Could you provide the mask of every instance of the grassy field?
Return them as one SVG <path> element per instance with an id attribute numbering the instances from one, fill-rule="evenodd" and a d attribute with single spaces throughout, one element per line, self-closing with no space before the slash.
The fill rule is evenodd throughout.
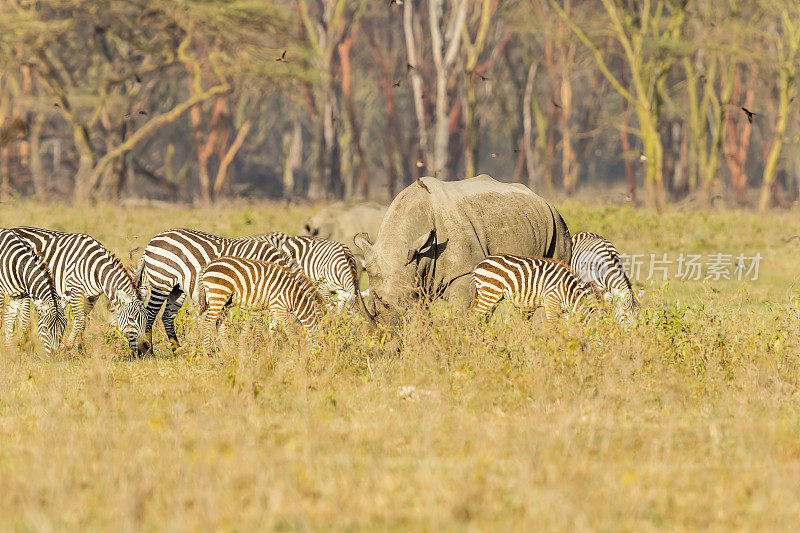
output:
<path id="1" fill-rule="evenodd" d="M 49 360 L 21 336 L 0 358 L 0 528 L 29 530 L 76 529 L 462 529 L 608 530 L 795 529 L 800 519 L 800 269 L 798 265 L 800 217 L 795 213 L 671 211 L 662 216 L 628 207 L 586 206 L 567 202 L 560 208 L 572 231 L 593 230 L 610 237 L 623 252 L 659 255 L 727 253 L 763 256 L 757 280 L 641 281 L 642 322 L 628 335 L 602 319 L 587 326 L 547 327 L 539 313 L 530 321 L 501 308 L 486 328 L 469 337 L 459 316 L 444 309 L 431 317 L 417 309 L 408 312 L 398 333 L 371 339 L 356 319 L 331 320 L 323 352 L 311 359 L 298 333 L 259 340 L 240 334 L 235 346 L 207 357 L 194 353 L 174 359 L 160 330 L 156 330 L 156 358 L 127 359 L 123 341 L 109 331 L 105 305 L 98 305 L 87 330 L 85 355 L 64 351 Z M 20 203 L 2 205 L 0 227 L 28 224 L 93 234 L 127 261 L 129 251 L 168 227 L 191 227 L 231 236 L 294 228 L 313 207 L 242 203 L 210 209 L 123 208 L 107 205 L 86 208 Z M 199 336 L 192 314 L 182 318 L 187 347 L 199 347 Z"/>

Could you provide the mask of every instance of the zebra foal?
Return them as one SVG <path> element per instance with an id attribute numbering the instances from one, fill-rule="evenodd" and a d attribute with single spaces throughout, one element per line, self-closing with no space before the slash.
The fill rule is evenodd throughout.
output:
<path id="1" fill-rule="evenodd" d="M 486 314 L 502 299 L 506 298 L 516 307 L 526 311 L 533 311 L 540 307 L 544 307 L 547 321 L 555 320 L 563 311 L 569 314 L 577 313 L 583 318 L 590 310 L 588 298 L 592 293 L 592 288 L 579 280 L 565 264 L 550 259 L 502 254 L 488 256 L 473 268 L 470 283 L 470 290 L 473 301 L 468 320 L 472 323 L 476 318 Z"/>
<path id="2" fill-rule="evenodd" d="M 5 330 L 4 341 L 9 342 L 13 333 L 13 327 L 18 313 L 23 313 L 23 326 L 26 330 L 25 317 L 29 320 L 30 299 L 37 310 L 37 333 L 44 344 L 46 353 L 51 354 L 57 348 L 66 326 L 66 321 L 56 289 L 46 264 L 31 247 L 10 230 L 3 228 L 0 232 L 0 307 L 5 300 L 5 307 L 1 326 Z"/>
<path id="3" fill-rule="evenodd" d="M 146 334 L 152 347 L 152 327 L 161 308 L 165 305 L 162 322 L 174 353 L 181 347 L 174 328 L 175 314 L 179 311 L 188 295 L 192 302 L 199 306 L 199 282 L 202 271 L 210 262 L 224 256 L 233 256 L 257 260 L 274 262 L 288 267 L 292 266 L 292 260 L 268 242 L 245 238 L 241 239 L 230 239 L 190 229 L 171 229 L 154 236 L 145 249 L 135 276 L 135 284 L 141 291 L 150 290 L 147 306 Z"/>
<path id="4" fill-rule="evenodd" d="M 590 283 L 600 292 L 607 303 L 613 303 L 615 317 L 621 324 L 628 324 L 636 318 L 640 306 L 625 271 L 620 255 L 612 243 L 598 234 L 589 232 L 581 232 L 572 236 L 572 251 L 571 268 L 584 282 Z"/>
<path id="5" fill-rule="evenodd" d="M 314 339 L 319 333 L 321 320 L 324 313 L 324 300 L 308 278 L 296 269 L 270 262 L 234 257 L 221 257 L 210 262 L 203 270 L 200 281 L 199 310 L 203 317 L 203 351 L 210 353 L 212 329 L 218 329 L 220 313 L 229 303 L 243 307 L 267 309 L 271 317 L 270 332 L 274 331 L 276 321 L 286 329 L 292 324 L 291 313 L 295 316 L 305 329 L 307 339 L 315 352 L 318 347 Z"/>
<path id="6" fill-rule="evenodd" d="M 107 297 L 112 308 L 111 324 L 126 337 L 131 351 L 142 353 L 149 349 L 149 342 L 145 336 L 145 309 L 128 270 L 115 255 L 95 239 L 86 234 L 62 232 L 30 227 L 18 227 L 11 230 L 36 251 L 46 263 L 52 275 L 56 290 L 62 301 L 70 303 L 74 316 L 72 327 L 64 342 L 69 347 L 78 339 L 78 343 L 82 348 L 87 316 L 92 310 L 98 298 L 103 294 Z"/>

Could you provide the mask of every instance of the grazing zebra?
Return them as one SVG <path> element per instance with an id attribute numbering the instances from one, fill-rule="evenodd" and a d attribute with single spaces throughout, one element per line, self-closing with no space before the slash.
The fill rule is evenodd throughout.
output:
<path id="1" fill-rule="evenodd" d="M 360 312 L 374 325 L 374 317 L 366 310 L 359 288 L 359 281 L 356 261 L 352 253 L 347 246 L 335 241 L 309 236 L 289 237 L 283 245 L 282 249 L 317 286 L 326 301 L 330 301 L 335 293 L 337 300 L 337 311 L 341 313 L 345 306 L 357 306 Z"/>
<path id="2" fill-rule="evenodd" d="M 142 291 L 149 289 L 150 294 L 147 305 L 146 333 L 152 347 L 152 328 L 159 311 L 166 301 L 162 321 L 173 351 L 181 348 L 174 327 L 174 318 L 188 295 L 193 303 L 199 304 L 199 278 L 204 267 L 213 260 L 223 256 L 232 256 L 273 262 L 292 267 L 291 259 L 267 242 L 250 239 L 230 239 L 190 229 L 173 229 L 162 232 L 151 239 L 140 261 L 135 278 L 136 285 Z"/>
<path id="3" fill-rule="evenodd" d="M 64 303 L 70 303 L 74 314 L 73 325 L 64 342 L 69 347 L 79 338 L 79 345 L 83 346 L 83 332 L 86 326 L 86 318 L 101 295 L 105 295 L 112 306 L 111 323 L 120 333 L 126 336 L 131 351 L 141 353 L 149 351 L 149 342 L 144 335 L 146 318 L 145 309 L 128 270 L 114 254 L 89 235 L 76 233 L 68 233 L 29 227 L 19 227 L 12 230 L 41 256 L 50 270 L 58 294 Z"/>
<path id="4" fill-rule="evenodd" d="M 614 311 L 615 317 L 621 324 L 629 323 L 635 319 L 639 306 L 630 282 L 625 272 L 619 253 L 611 242 L 597 234 L 589 232 L 581 232 L 572 236 L 572 251 L 571 268 L 584 282 L 593 284 L 598 291 L 602 293 L 606 302 L 614 302 Z"/>
<path id="5" fill-rule="evenodd" d="M 568 314 L 577 313 L 583 318 L 590 310 L 587 300 L 592 291 L 592 287 L 579 280 L 564 263 L 550 259 L 502 254 L 488 256 L 476 265 L 471 275 L 470 290 L 473 300 L 473 304 L 470 310 L 470 321 L 489 312 L 501 299 L 506 298 L 516 307 L 529 312 L 544 306 L 547 321 L 555 320 L 563 311 Z"/>
<path id="6" fill-rule="evenodd" d="M 291 312 L 303 326 L 314 351 L 318 349 L 314 339 L 318 335 L 324 310 L 324 301 L 320 293 L 303 273 L 296 269 L 270 262 L 225 256 L 211 261 L 203 270 L 200 281 L 199 311 L 203 316 L 203 350 L 209 354 L 212 329 L 218 328 L 218 319 L 223 308 L 230 303 L 245 307 L 266 308 L 271 315 L 270 332 L 274 331 L 276 322 L 287 328 L 292 324 Z"/>
<path id="7" fill-rule="evenodd" d="M 50 354 L 57 348 L 66 326 L 66 321 L 55 286 L 46 264 L 31 247 L 10 230 L 2 229 L 0 233 L 0 307 L 5 299 L 7 309 L 3 315 L 2 326 L 5 331 L 5 341 L 9 342 L 13 333 L 13 327 L 17 314 L 23 313 L 23 327 L 28 328 L 26 323 L 29 319 L 30 298 L 37 309 L 37 333 L 44 344 L 46 353 Z"/>
<path id="8" fill-rule="evenodd" d="M 274 231 L 246 237 L 246 238 L 255 240 L 268 242 L 278 249 L 281 249 L 286 242 L 290 237 L 290 236 L 285 233 L 278 231 Z"/>

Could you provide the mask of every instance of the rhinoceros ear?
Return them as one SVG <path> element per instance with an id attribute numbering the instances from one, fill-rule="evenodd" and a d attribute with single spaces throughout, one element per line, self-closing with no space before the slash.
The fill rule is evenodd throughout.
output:
<path id="1" fill-rule="evenodd" d="M 436 232 L 434 227 L 428 233 L 421 236 L 412 244 L 408 251 L 406 265 L 410 264 L 413 261 L 427 252 L 430 251 L 434 244 L 436 239 Z"/>
<path id="2" fill-rule="evenodd" d="M 372 243 L 370 243 L 368 234 L 364 232 L 360 232 L 353 236 L 354 244 L 364 253 L 365 257 L 371 253 L 372 249 Z"/>

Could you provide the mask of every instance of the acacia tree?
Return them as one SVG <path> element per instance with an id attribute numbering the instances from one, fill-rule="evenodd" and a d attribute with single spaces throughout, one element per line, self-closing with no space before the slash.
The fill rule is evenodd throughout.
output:
<path id="1" fill-rule="evenodd" d="M 609 69 L 600 45 L 587 34 L 555 1 L 551 0 L 551 4 L 580 40 L 592 53 L 601 71 L 611 84 L 635 110 L 639 126 L 634 131 L 643 143 L 642 158 L 645 165 L 645 183 L 648 194 L 648 202 L 659 211 L 663 211 L 665 199 L 663 180 L 663 148 L 659 132 L 660 100 L 664 92 L 663 85 L 669 70 L 677 58 L 669 51 L 677 43 L 685 12 L 683 2 L 672 2 L 665 0 L 645 0 L 632 9 L 628 9 L 617 0 L 601 0 L 604 10 L 602 33 L 610 32 L 619 45 L 630 76 L 630 87 L 626 87 Z"/>
<path id="2" fill-rule="evenodd" d="M 775 48 L 775 61 L 778 77 L 777 91 L 778 95 L 777 117 L 773 135 L 765 162 L 759 204 L 759 209 L 765 211 L 771 206 L 774 182 L 778 163 L 785 137 L 790 106 L 794 99 L 800 54 L 800 6 L 793 2 L 778 1 L 775 6 L 779 19 L 775 32 L 770 32 L 768 36 Z"/>

